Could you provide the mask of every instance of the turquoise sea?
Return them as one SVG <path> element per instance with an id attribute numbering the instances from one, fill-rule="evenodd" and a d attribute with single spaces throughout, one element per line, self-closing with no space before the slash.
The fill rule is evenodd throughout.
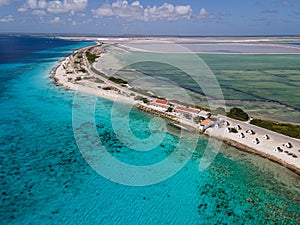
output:
<path id="1" fill-rule="evenodd" d="M 130 186 L 110 181 L 93 170 L 86 159 L 78 147 L 77 143 L 83 143 L 91 151 L 97 151 L 97 147 L 90 139 L 95 128 L 104 146 L 114 158 L 132 165 L 141 166 L 156 163 L 170 156 L 178 145 L 179 137 L 169 133 L 165 134 L 162 141 L 153 151 L 143 152 L 128 148 L 115 133 L 111 117 L 113 102 L 99 98 L 95 101 L 93 97 L 56 87 L 48 75 L 61 59 L 76 49 L 92 43 L 76 42 L 41 38 L 0 36 L 1 55 L 0 66 L 0 184 L 0 224 L 300 224 L 300 178 L 288 170 L 280 166 L 260 157 L 241 152 L 234 148 L 223 145 L 212 164 L 205 171 L 199 171 L 199 162 L 209 141 L 205 136 L 199 138 L 196 150 L 192 157 L 180 171 L 170 178 L 149 186 Z M 154 126 L 156 121 L 152 115 L 134 109 L 130 112 L 129 123 L 131 132 L 138 137 L 146 139 L 150 135 L 149 122 Z M 81 110 L 83 123 L 75 124 L 73 112 L 76 107 Z M 219 144 L 214 141 L 210 141 L 212 149 Z M 109 165 L 111 169 L 114 172 L 114 165 Z M 92 120 L 89 114 L 96 115 Z M 116 113 L 122 117 L 122 111 Z M 95 106 L 95 112 L 90 112 Z M 74 129 L 79 135 L 74 134 Z"/>

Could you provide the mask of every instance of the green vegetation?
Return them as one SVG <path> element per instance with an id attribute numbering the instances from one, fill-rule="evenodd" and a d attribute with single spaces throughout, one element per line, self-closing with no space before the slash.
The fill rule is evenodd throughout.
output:
<path id="1" fill-rule="evenodd" d="M 103 90 L 112 90 L 112 87 L 103 87 Z"/>
<path id="2" fill-rule="evenodd" d="M 120 78 L 113 77 L 109 77 L 109 79 L 107 79 L 117 84 L 124 85 L 128 84 L 128 82 Z"/>
<path id="3" fill-rule="evenodd" d="M 217 121 L 218 119 L 214 117 L 211 117 L 210 120 L 213 121 Z"/>
<path id="4" fill-rule="evenodd" d="M 87 72 L 85 68 L 80 68 L 82 69 L 78 70 L 79 72 L 86 73 Z"/>
<path id="5" fill-rule="evenodd" d="M 98 75 L 103 76 L 101 77 L 107 78 L 107 76 L 103 73 L 97 70 L 93 67 L 91 65 L 91 70 Z"/>
<path id="6" fill-rule="evenodd" d="M 239 108 L 237 108 L 235 107 L 231 109 L 227 114 L 228 117 L 239 120 L 244 121 L 248 121 L 249 119 L 249 118 L 248 114 L 241 109 Z"/>
<path id="7" fill-rule="evenodd" d="M 233 133 L 238 133 L 237 129 L 235 128 L 229 128 L 230 132 Z"/>
<path id="8" fill-rule="evenodd" d="M 121 91 L 117 88 L 112 86 L 106 86 L 108 87 L 103 87 L 103 90 L 111 90 L 116 92 L 120 92 Z"/>
<path id="9" fill-rule="evenodd" d="M 167 110 L 166 112 L 173 112 L 174 108 L 170 106 Z"/>
<path id="10" fill-rule="evenodd" d="M 148 102 L 149 104 L 149 100 L 147 98 L 143 98 L 142 101 L 147 104 Z"/>
<path id="11" fill-rule="evenodd" d="M 251 124 L 268 129 L 281 134 L 286 135 L 291 137 L 300 139 L 300 125 L 296 125 L 283 123 L 279 123 L 271 121 L 258 119 L 253 119 L 251 122 Z"/>
<path id="12" fill-rule="evenodd" d="M 199 123 L 206 118 L 202 117 L 203 116 L 197 116 L 193 118 L 193 120 L 195 123 Z"/>
<path id="13" fill-rule="evenodd" d="M 215 114 L 226 115 L 226 112 L 224 108 L 223 107 L 219 107 L 216 109 L 211 111 Z"/>
<path id="14" fill-rule="evenodd" d="M 211 112 L 211 109 L 198 105 L 195 105 L 195 108 L 199 109 L 204 111 Z"/>
<path id="15" fill-rule="evenodd" d="M 139 96 L 135 96 L 134 99 L 135 100 L 139 101 L 143 101 L 145 103 L 149 103 L 149 100 L 147 98 L 137 95 Z"/>
<path id="16" fill-rule="evenodd" d="M 132 88 L 128 89 L 130 90 L 137 93 L 150 97 L 153 97 L 153 95 L 152 95 L 146 90 L 145 90 L 138 88 Z"/>
<path id="17" fill-rule="evenodd" d="M 187 119 L 191 119 L 191 115 L 189 114 L 184 114 L 184 117 Z"/>
<path id="18" fill-rule="evenodd" d="M 94 54 L 89 51 L 86 51 L 86 56 L 90 64 L 93 64 L 99 56 L 99 55 Z"/>
<path id="19" fill-rule="evenodd" d="M 98 78 L 96 78 L 95 81 L 95 83 L 104 83 L 104 81 Z"/>

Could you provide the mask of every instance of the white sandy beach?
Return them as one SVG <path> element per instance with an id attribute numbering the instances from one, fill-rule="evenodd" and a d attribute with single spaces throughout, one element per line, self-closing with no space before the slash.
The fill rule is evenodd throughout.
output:
<path id="1" fill-rule="evenodd" d="M 225 131 L 228 126 L 222 126 L 221 128 L 213 127 L 206 130 L 207 134 L 224 140 L 233 145 L 242 149 L 243 149 L 245 145 L 249 149 L 244 149 L 254 152 L 272 160 L 272 161 L 276 161 L 285 166 L 291 165 L 290 169 L 295 170 L 300 170 L 300 140 L 282 135 L 278 133 L 259 127 L 253 125 L 246 122 L 243 122 L 226 117 L 222 117 L 230 123 L 229 127 L 235 127 L 240 124 L 241 129 L 236 133 L 228 133 Z M 289 142 L 292 143 L 292 148 L 288 148 L 284 145 Z M 279 147 L 284 151 L 280 152 L 276 152 L 274 148 Z M 257 144 L 253 143 L 253 140 L 257 137 L 260 142 Z M 246 132 L 249 130 L 254 130 L 255 134 L 250 134 Z M 270 137 L 267 140 L 262 137 L 267 134 Z M 243 139 L 239 136 L 242 132 L 245 136 Z M 291 154 L 295 154 L 298 158 L 294 158 Z M 238 145 L 241 144 L 241 146 Z"/>
<path id="2" fill-rule="evenodd" d="M 89 75 L 85 73 L 77 73 L 75 72 L 67 73 L 65 69 L 69 63 L 73 60 L 72 55 L 65 58 L 57 67 L 53 72 L 52 76 L 53 76 L 57 84 L 63 86 L 67 89 L 82 92 L 84 93 L 101 97 L 115 101 L 116 100 L 127 103 L 134 104 L 137 102 L 132 98 L 134 97 L 129 97 L 121 93 L 128 93 L 128 91 L 121 87 L 120 87 L 106 79 L 104 79 L 105 81 L 102 85 L 84 78 L 87 77 L 100 77 L 92 71 L 91 71 L 85 57 L 85 65 L 88 65 L 84 68 L 88 71 Z M 112 86 L 117 88 L 122 92 L 118 93 L 115 91 L 109 91 L 101 89 L 106 86 Z M 77 76 L 83 78 L 82 80 L 76 81 Z"/>

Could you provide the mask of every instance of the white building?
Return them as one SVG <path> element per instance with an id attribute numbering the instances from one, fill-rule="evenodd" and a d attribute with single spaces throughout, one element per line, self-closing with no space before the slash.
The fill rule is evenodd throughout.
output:
<path id="1" fill-rule="evenodd" d="M 292 148 L 293 147 L 291 143 L 289 142 L 285 144 L 285 147 L 290 148 Z"/>
<path id="2" fill-rule="evenodd" d="M 268 134 L 265 134 L 263 137 L 263 139 L 267 140 L 270 139 L 270 138 Z"/>
<path id="3" fill-rule="evenodd" d="M 181 115 L 188 115 L 192 117 L 194 117 L 198 115 L 200 111 L 199 109 L 184 107 L 186 106 L 177 106 L 174 108 L 174 112 L 175 112 Z"/>
<path id="4" fill-rule="evenodd" d="M 250 129 L 251 130 L 247 130 L 246 133 L 248 133 L 252 135 L 256 134 L 255 133 L 254 131 Z"/>
<path id="5" fill-rule="evenodd" d="M 244 133 L 240 133 L 239 136 L 241 138 L 245 138 L 245 134 Z"/>
<path id="6" fill-rule="evenodd" d="M 283 150 L 279 147 L 278 146 L 273 150 L 276 152 L 282 152 Z"/>
<path id="7" fill-rule="evenodd" d="M 254 138 L 256 139 L 253 139 L 252 143 L 257 144 L 261 143 L 260 142 L 258 138 Z"/>
<path id="8" fill-rule="evenodd" d="M 237 130 L 241 130 L 242 129 L 240 125 L 238 123 L 235 127 Z"/>

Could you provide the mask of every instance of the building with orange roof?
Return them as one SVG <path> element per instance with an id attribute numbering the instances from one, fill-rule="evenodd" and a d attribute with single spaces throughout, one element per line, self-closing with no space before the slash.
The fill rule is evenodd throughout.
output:
<path id="1" fill-rule="evenodd" d="M 204 119 L 206 120 L 202 120 L 200 123 L 201 126 L 206 126 L 213 123 L 213 121 L 208 119 Z"/>
<path id="2" fill-rule="evenodd" d="M 151 102 L 151 106 L 156 108 L 161 111 L 165 111 L 170 107 L 167 100 L 159 99 L 154 100 L 156 101 Z"/>
<path id="3" fill-rule="evenodd" d="M 174 108 L 174 112 L 181 114 L 189 115 L 194 116 L 195 116 L 201 111 L 198 109 L 192 108 L 188 108 L 184 106 L 177 106 Z"/>
<path id="4" fill-rule="evenodd" d="M 160 104 L 165 105 L 169 102 L 166 100 L 160 99 L 156 99 L 155 102 L 155 104 Z"/>

